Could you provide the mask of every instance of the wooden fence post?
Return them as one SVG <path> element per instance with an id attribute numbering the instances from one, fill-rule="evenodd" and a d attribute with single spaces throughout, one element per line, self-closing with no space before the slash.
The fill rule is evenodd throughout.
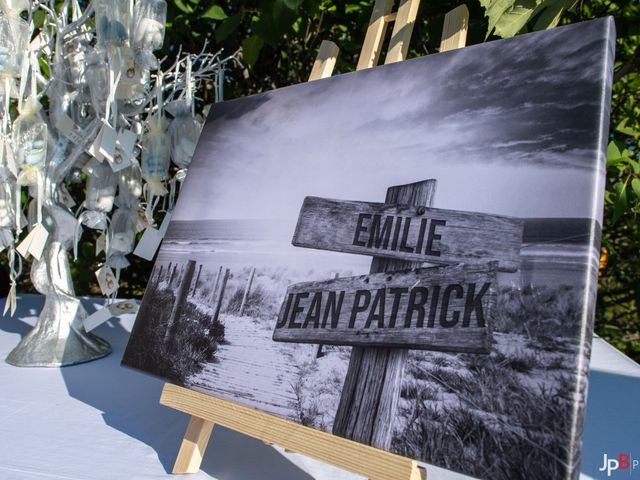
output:
<path id="1" fill-rule="evenodd" d="M 211 323 L 217 323 L 221 309 L 222 303 L 227 282 L 230 273 L 230 269 L 226 269 L 224 275 L 222 279 L 222 283 L 220 287 L 216 304 L 214 315 Z"/>
<path id="2" fill-rule="evenodd" d="M 254 266 L 251 271 L 250 274 L 244 294 L 242 300 L 239 312 L 239 316 L 242 316 L 246 302 L 248 298 L 256 270 Z"/>
<path id="3" fill-rule="evenodd" d="M 156 279 L 156 283 L 159 284 L 161 280 L 163 271 L 163 265 L 160 265 L 160 267 L 157 274 Z"/>
<path id="4" fill-rule="evenodd" d="M 202 264 L 199 265 L 198 273 L 197 273 L 194 285 L 192 292 L 192 296 L 195 296 L 196 291 L 198 286 L 198 284 L 202 269 Z"/>
<path id="5" fill-rule="evenodd" d="M 172 271 L 171 269 L 168 273 L 169 275 L 169 279 L 168 286 L 170 287 L 173 285 L 174 279 L 176 272 L 177 265 L 174 265 Z"/>
<path id="6" fill-rule="evenodd" d="M 216 294 L 218 287 L 222 271 L 222 266 L 220 266 L 216 276 L 216 278 L 213 289 L 211 293 L 211 303 L 215 302 Z"/>
<path id="7" fill-rule="evenodd" d="M 350 361 L 333 426 L 333 434 L 386 450 L 390 449 L 397 406 L 400 395 L 405 364 L 408 350 L 404 349 L 383 347 L 352 347 Z M 385 203 L 431 207 L 436 185 L 435 179 L 388 188 Z M 423 263 L 373 257 L 370 273 L 401 270 L 420 267 Z"/>
<path id="8" fill-rule="evenodd" d="M 172 309 L 170 313 L 165 334 L 165 343 L 170 339 L 174 325 L 185 305 L 191 282 L 194 274 L 196 262 L 192 260 L 189 260 L 186 265 L 185 271 L 180 283 Z"/>

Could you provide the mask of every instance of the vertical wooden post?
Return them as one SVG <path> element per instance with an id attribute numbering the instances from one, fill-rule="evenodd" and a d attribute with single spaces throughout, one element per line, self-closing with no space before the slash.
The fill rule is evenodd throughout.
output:
<path id="1" fill-rule="evenodd" d="M 212 323 L 216 323 L 218 320 L 222 305 L 225 290 L 230 271 L 230 270 L 226 268 L 219 291 L 214 314 L 212 321 Z"/>
<path id="2" fill-rule="evenodd" d="M 358 61 L 357 70 L 369 68 L 376 66 L 382 49 L 382 45 L 389 20 L 388 16 L 390 15 L 393 4 L 393 0 L 376 0 L 373 9 L 366 35 L 363 44 Z"/>
<path id="3" fill-rule="evenodd" d="M 176 269 L 177 265 L 174 265 L 172 270 L 171 271 L 171 267 L 168 272 L 169 278 L 168 286 L 171 287 L 173 284 L 174 278 L 176 273 Z"/>
<path id="4" fill-rule="evenodd" d="M 251 271 L 248 280 L 244 294 L 242 300 L 239 312 L 239 316 L 242 316 L 247 299 L 251 288 L 255 273 L 255 266 Z"/>
<path id="5" fill-rule="evenodd" d="M 160 275 L 156 273 L 161 270 L 161 266 L 160 265 L 160 270 L 156 264 L 153 268 L 149 278 L 147 288 L 155 291 L 159 286 L 160 280 Z"/>
<path id="6" fill-rule="evenodd" d="M 441 36 L 440 51 L 442 52 L 465 47 L 467 35 L 469 12 L 467 6 L 463 4 L 448 12 L 445 16 L 442 37 Z"/>
<path id="7" fill-rule="evenodd" d="M 389 45 L 385 59 L 385 64 L 397 62 L 405 59 L 407 55 L 410 41 L 420 2 L 420 0 L 401 0 L 400 4 L 398 8 L 393 30 Z"/>
<path id="8" fill-rule="evenodd" d="M 197 273 L 194 285 L 192 292 L 192 296 L 195 296 L 195 293 L 197 289 L 199 280 L 201 274 L 202 268 L 202 264 L 200 264 L 198 269 L 198 273 Z"/>
<path id="9" fill-rule="evenodd" d="M 192 416 L 190 420 L 174 465 L 172 473 L 174 474 L 197 473 L 199 469 L 203 457 L 214 425 L 213 423 L 198 417 Z"/>
<path id="10" fill-rule="evenodd" d="M 313 65 L 308 81 L 314 81 L 323 78 L 330 77 L 335 66 L 339 49 L 334 42 L 323 40 L 320 47 L 317 57 Z"/>
<path id="11" fill-rule="evenodd" d="M 386 450 L 390 449 L 397 406 L 400 395 L 405 363 L 408 350 L 404 349 L 380 347 L 352 347 L 350 361 L 333 427 L 334 434 Z M 411 184 L 391 187 L 387 192 L 385 203 L 428 207 L 432 205 L 436 184 L 435 179 Z M 373 257 L 370 273 L 401 270 L 420 267 L 423 263 Z"/>
<path id="12" fill-rule="evenodd" d="M 334 434 L 366 443 L 379 448 L 389 449 L 393 422 L 398 401 L 406 356 L 406 350 L 389 348 L 371 348 L 353 347 L 350 362 L 333 428 Z M 465 47 L 469 10 L 463 5 L 449 12 L 445 17 L 441 41 L 441 51 Z M 430 206 L 435 192 L 435 181 L 407 185 L 390 188 L 387 193 L 386 203 L 401 203 L 422 206 Z M 374 257 L 371 267 L 371 273 L 410 268 L 421 265 L 413 263 Z M 392 56 L 389 61 L 405 60 L 408 41 L 401 40 L 402 45 L 392 50 L 398 53 L 400 57 Z M 405 1 L 406 11 L 401 16 L 411 21 L 413 6 L 409 6 L 410 1 Z M 376 65 L 377 56 L 372 65 L 362 63 L 362 52 L 358 69 Z M 371 22 L 377 13 L 375 6 Z M 366 412 L 377 412 L 373 416 Z M 413 29 L 411 24 L 406 27 Z"/>
<path id="13" fill-rule="evenodd" d="M 170 313 L 165 334 L 165 343 L 170 339 L 176 321 L 185 305 L 191 282 L 194 274 L 196 262 L 192 260 L 189 260 L 186 265 L 184 274 L 181 280 L 172 309 Z"/>
<path id="14" fill-rule="evenodd" d="M 163 269 L 163 265 L 160 265 L 160 267 L 158 271 L 158 273 L 156 277 L 156 282 L 157 284 L 160 283 L 162 275 Z"/>
<path id="15" fill-rule="evenodd" d="M 220 266 L 216 276 L 216 278 L 213 289 L 211 295 L 211 303 L 215 302 L 215 298 L 219 283 L 219 282 L 221 275 L 222 270 L 222 266 Z"/>

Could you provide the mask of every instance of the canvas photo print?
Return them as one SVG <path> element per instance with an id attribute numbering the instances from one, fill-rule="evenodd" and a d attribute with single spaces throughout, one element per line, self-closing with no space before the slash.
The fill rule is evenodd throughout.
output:
<path id="1" fill-rule="evenodd" d="M 602 19 L 338 76 L 213 105 L 159 253 L 122 363 L 187 387 L 366 444 L 483 479 L 573 479 L 579 476 L 581 439 L 596 290 L 603 203 L 604 164 L 614 37 L 612 20 Z"/>

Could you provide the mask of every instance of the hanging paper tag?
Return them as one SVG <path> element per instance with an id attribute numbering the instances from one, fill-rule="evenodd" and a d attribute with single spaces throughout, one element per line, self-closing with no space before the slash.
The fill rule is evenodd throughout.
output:
<path id="1" fill-rule="evenodd" d="M 165 235 L 169 226 L 170 221 L 172 216 L 172 211 L 170 210 L 171 211 L 167 211 L 160 226 L 159 231 L 162 237 L 163 239 Z"/>
<path id="2" fill-rule="evenodd" d="M 104 125 L 98 132 L 94 140 L 90 146 L 87 150 L 87 152 L 99 161 L 102 162 L 104 158 L 100 151 L 99 151 L 102 140 L 103 133 Z"/>
<path id="3" fill-rule="evenodd" d="M 29 247 L 33 239 L 31 237 L 31 232 L 16 248 L 16 250 L 23 258 L 28 259 L 29 255 L 30 255 L 29 251 Z"/>
<path id="4" fill-rule="evenodd" d="M 84 319 L 83 323 L 86 331 L 90 331 L 94 329 L 111 318 L 113 315 L 108 307 L 103 307 L 90 315 Z"/>
<path id="5" fill-rule="evenodd" d="M 39 261 L 47 241 L 49 234 L 48 230 L 41 224 L 37 223 L 32 230 L 29 235 L 33 235 L 33 239 L 29 247 L 29 253 L 35 257 Z"/>
<path id="6" fill-rule="evenodd" d="M 102 133 L 100 145 L 99 152 L 108 162 L 113 163 L 116 150 L 117 132 L 114 128 L 110 126 L 105 124 L 102 128 Z"/>
<path id="7" fill-rule="evenodd" d="M 76 145 L 82 144 L 84 140 L 84 135 L 82 131 L 73 121 L 69 116 L 63 113 L 60 117 L 56 123 L 55 128 L 59 131 L 67 138 Z"/>
<path id="8" fill-rule="evenodd" d="M 146 229 L 132 254 L 147 260 L 152 260 L 161 242 L 163 237 L 159 230 L 150 227 Z"/>
<path id="9" fill-rule="evenodd" d="M 112 315 L 117 316 L 125 314 L 137 313 L 138 309 L 138 305 L 136 301 L 132 300 L 122 300 L 124 301 L 119 301 L 109 304 L 108 308 L 112 314 Z"/>
<path id="10" fill-rule="evenodd" d="M 117 143 L 117 147 L 122 151 L 123 155 L 130 158 L 132 156 L 133 152 L 137 139 L 137 135 L 133 132 L 125 129 L 121 129 L 118 134 Z"/>
<path id="11" fill-rule="evenodd" d="M 66 207 L 70 209 L 74 207 L 76 203 L 73 198 L 64 184 L 60 184 L 59 191 L 59 199 Z"/>
<path id="12" fill-rule="evenodd" d="M 109 268 L 106 264 L 95 272 L 96 277 L 102 293 L 106 296 L 110 295 L 118 289 L 118 283 L 114 274 L 110 267 Z"/>
<path id="13" fill-rule="evenodd" d="M 86 331 L 91 331 L 114 316 L 119 316 L 125 314 L 137 313 L 138 309 L 138 304 L 132 300 L 124 300 L 115 302 L 98 310 L 86 318 L 83 323 Z"/>
<path id="14" fill-rule="evenodd" d="M 20 255 L 26 259 L 29 255 L 33 255 L 36 260 L 40 260 L 44 248 L 49 235 L 49 233 L 45 227 L 42 224 L 36 223 L 25 239 L 20 243 L 16 249 Z"/>
<path id="15" fill-rule="evenodd" d="M 137 136 L 131 131 L 122 129 L 118 134 L 116 140 L 116 148 L 112 159 L 105 155 L 113 171 L 117 172 L 131 165 L 131 159 L 136 142 Z"/>
<path id="16" fill-rule="evenodd" d="M 7 311 L 10 311 L 10 316 L 13 316 L 16 309 L 17 304 L 16 295 L 16 283 L 12 282 L 10 290 L 5 301 L 3 312 L 3 316 L 6 315 Z"/>
<path id="17" fill-rule="evenodd" d="M 97 238 L 96 243 L 96 256 L 97 256 L 102 252 L 106 252 L 106 236 L 104 233 L 100 233 L 102 234 Z"/>

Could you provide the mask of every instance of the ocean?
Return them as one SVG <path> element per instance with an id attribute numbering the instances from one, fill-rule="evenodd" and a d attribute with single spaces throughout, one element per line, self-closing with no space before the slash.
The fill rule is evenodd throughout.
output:
<path id="1" fill-rule="evenodd" d="M 172 221 L 158 256 L 158 264 L 165 264 L 169 262 L 181 264 L 189 260 L 196 260 L 206 270 L 215 269 L 222 264 L 227 268 L 262 267 L 266 268 L 283 267 L 305 271 L 328 271 L 337 272 L 341 275 L 356 275 L 368 273 L 371 260 L 370 256 L 339 253 L 294 247 L 291 242 L 296 223 L 278 220 L 204 220 L 200 221 Z M 517 273 L 500 273 L 499 282 L 504 285 L 516 286 L 537 285 L 553 286 L 566 285 L 581 286 L 585 284 L 589 272 L 594 273 L 600 254 L 589 240 L 592 224 L 596 240 L 600 235 L 600 227 L 593 220 L 581 218 L 526 218 L 521 251 L 521 267 Z"/>

